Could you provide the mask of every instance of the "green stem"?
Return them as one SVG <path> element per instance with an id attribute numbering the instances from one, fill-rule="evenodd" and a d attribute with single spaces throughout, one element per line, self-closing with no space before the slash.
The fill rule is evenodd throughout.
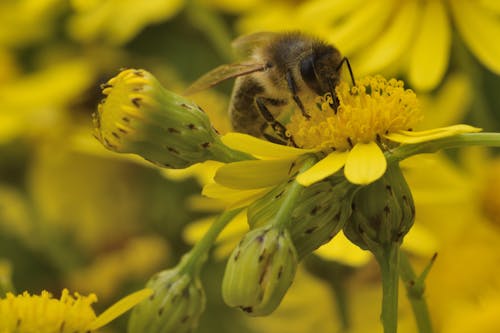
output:
<path id="1" fill-rule="evenodd" d="M 388 163 L 394 163 L 402 160 L 417 154 L 428 153 L 432 153 L 442 149 L 456 148 L 461 147 L 478 145 L 496 147 L 500 147 L 500 133 L 491 133 L 486 132 L 482 133 L 474 133 L 460 134 L 431 141 L 424 142 L 417 144 L 412 144 L 402 145 L 387 153 L 387 159 Z"/>
<path id="2" fill-rule="evenodd" d="M 407 296 L 412 308 L 418 329 L 418 333 L 432 333 L 433 331 L 427 304 L 424 297 L 424 292 L 425 288 L 424 281 L 426 275 L 436 256 L 434 256 L 429 265 L 421 276 L 417 277 L 406 254 L 402 251 L 400 258 L 400 263 L 399 272 L 401 278 L 405 284 L 407 292 Z"/>
<path id="3" fill-rule="evenodd" d="M 274 225 L 280 227 L 285 227 L 291 220 L 290 216 L 304 186 L 300 185 L 295 179 L 290 185 L 286 193 L 286 196 L 275 217 Z M 312 157 L 304 161 L 299 171 L 300 174 L 308 169 L 316 162 L 316 158 Z"/>
<path id="4" fill-rule="evenodd" d="M 180 272 L 198 272 L 205 260 L 210 249 L 213 245 L 218 236 L 226 226 L 243 208 L 239 208 L 231 211 L 224 211 L 212 224 L 209 229 L 204 235 L 202 239 L 197 242 L 194 246 L 183 258 L 180 265 Z"/>
<path id="5" fill-rule="evenodd" d="M 398 286 L 399 249 L 399 243 L 393 243 L 388 246 L 378 255 L 375 253 L 376 258 L 379 264 L 381 270 L 383 294 L 381 319 L 384 327 L 384 333 L 397 333 L 398 313 Z"/>

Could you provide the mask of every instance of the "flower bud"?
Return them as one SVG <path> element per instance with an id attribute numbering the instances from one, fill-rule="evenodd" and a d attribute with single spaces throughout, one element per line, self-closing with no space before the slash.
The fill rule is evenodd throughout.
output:
<path id="1" fill-rule="evenodd" d="M 223 280 L 222 291 L 223 300 L 230 306 L 238 307 L 252 316 L 259 316 L 268 315 L 276 309 L 293 281 L 298 263 L 297 253 L 287 230 L 274 227 L 261 227 L 247 233 L 233 252 L 228 260 Z"/>
<path id="2" fill-rule="evenodd" d="M 98 106 L 98 110 L 93 116 L 96 138 L 107 148 L 116 152 L 137 154 L 149 161 L 162 167 L 173 168 L 185 168 L 196 163 L 212 160 L 227 162 L 237 160 L 238 153 L 223 145 L 205 113 L 194 103 L 182 97 L 164 89 L 158 81 L 149 73 L 143 70 L 128 69 L 121 72 L 102 86 L 103 92 L 106 97 Z"/>
<path id="3" fill-rule="evenodd" d="M 293 209 L 291 216 L 291 221 L 288 225 L 291 237 L 296 248 L 299 258 L 303 258 L 333 238 L 342 228 L 350 216 L 353 196 L 358 187 L 348 182 L 343 175 L 330 177 L 303 189 Z M 277 213 L 286 194 L 289 184 L 285 184 L 276 188 L 252 204 L 248 209 L 248 220 L 251 228 L 255 228 L 269 223 Z"/>
<path id="4" fill-rule="evenodd" d="M 133 310 L 129 321 L 128 330 L 129 333 L 176 333 L 191 332 L 198 324 L 199 319 L 205 308 L 205 294 L 198 276 L 195 277 L 188 273 L 184 273 L 177 268 L 160 272 L 153 276 L 147 284 L 147 287 L 153 289 L 154 293 L 147 299 L 138 304 Z"/>
<path id="5" fill-rule="evenodd" d="M 415 215 L 415 208 L 411 192 L 398 164 L 389 165 L 384 176 L 375 182 L 360 189 L 356 194 L 353 201 L 353 210 L 351 220 L 344 228 L 345 235 L 354 243 L 363 249 L 367 249 L 373 251 L 379 249 L 384 246 L 396 243 L 401 244 L 405 235 L 407 234 L 413 224 Z"/>

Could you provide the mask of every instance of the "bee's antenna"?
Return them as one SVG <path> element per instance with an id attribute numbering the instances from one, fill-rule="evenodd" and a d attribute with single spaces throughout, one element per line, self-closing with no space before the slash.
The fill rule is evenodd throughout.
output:
<path id="1" fill-rule="evenodd" d="M 354 86 L 356 85 L 355 79 L 353 73 L 350 63 L 347 57 L 343 57 L 341 61 L 336 70 L 338 72 L 344 63 L 346 63 L 351 79 Z"/>

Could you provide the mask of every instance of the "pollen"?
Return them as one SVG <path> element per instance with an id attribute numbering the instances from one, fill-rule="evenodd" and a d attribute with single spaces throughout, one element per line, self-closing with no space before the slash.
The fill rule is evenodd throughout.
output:
<path id="1" fill-rule="evenodd" d="M 4 299 L 0 299 L 0 332 L 16 332 L 63 333 L 84 332 L 86 328 L 96 317 L 91 305 L 97 301 L 97 297 L 93 294 L 86 296 L 82 296 L 78 294 L 70 295 L 68 290 L 64 289 L 59 299 L 53 298 L 51 294 L 45 291 L 38 295 L 31 295 L 26 292 L 16 296 L 8 292 Z"/>
<path id="2" fill-rule="evenodd" d="M 415 93 L 409 89 L 405 89 L 402 81 L 394 79 L 387 80 L 378 74 L 377 76 L 368 76 L 357 81 L 356 86 L 351 86 L 346 82 L 342 82 L 336 87 L 335 91 L 338 101 L 334 101 L 330 93 L 323 96 L 318 96 L 315 107 L 308 107 L 309 119 L 305 119 L 299 111 L 293 114 L 287 126 L 287 130 L 299 147 L 327 150 L 347 151 L 358 143 L 382 142 L 385 135 L 402 130 L 411 130 L 422 118 Z"/>

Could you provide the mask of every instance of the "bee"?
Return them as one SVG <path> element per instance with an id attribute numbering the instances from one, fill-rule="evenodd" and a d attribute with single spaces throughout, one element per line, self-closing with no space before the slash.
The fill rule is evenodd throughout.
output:
<path id="1" fill-rule="evenodd" d="M 316 38 L 300 32 L 275 33 L 271 32 L 260 32 L 237 38 L 232 44 L 233 48 L 238 52 L 247 54 L 248 58 L 241 62 L 221 65 L 201 77 L 186 90 L 185 94 L 192 94 L 211 87 L 227 79 L 236 78 L 230 102 L 229 113 L 232 125 L 235 131 L 246 133 L 258 137 L 263 137 L 270 141 L 288 145 L 296 146 L 292 136 L 288 134 L 285 126 L 277 119 L 290 104 L 294 103 L 300 110 L 305 118 L 310 118 L 305 106 L 314 101 L 316 97 L 331 93 L 333 100 L 331 107 L 335 112 L 338 105 L 338 101 L 335 94 L 335 87 L 340 82 L 342 65 L 346 64 L 353 83 L 355 85 L 353 74 L 347 58 L 342 56 L 338 49 L 331 45 Z M 269 126 L 272 130 L 275 136 L 265 133 Z"/>

